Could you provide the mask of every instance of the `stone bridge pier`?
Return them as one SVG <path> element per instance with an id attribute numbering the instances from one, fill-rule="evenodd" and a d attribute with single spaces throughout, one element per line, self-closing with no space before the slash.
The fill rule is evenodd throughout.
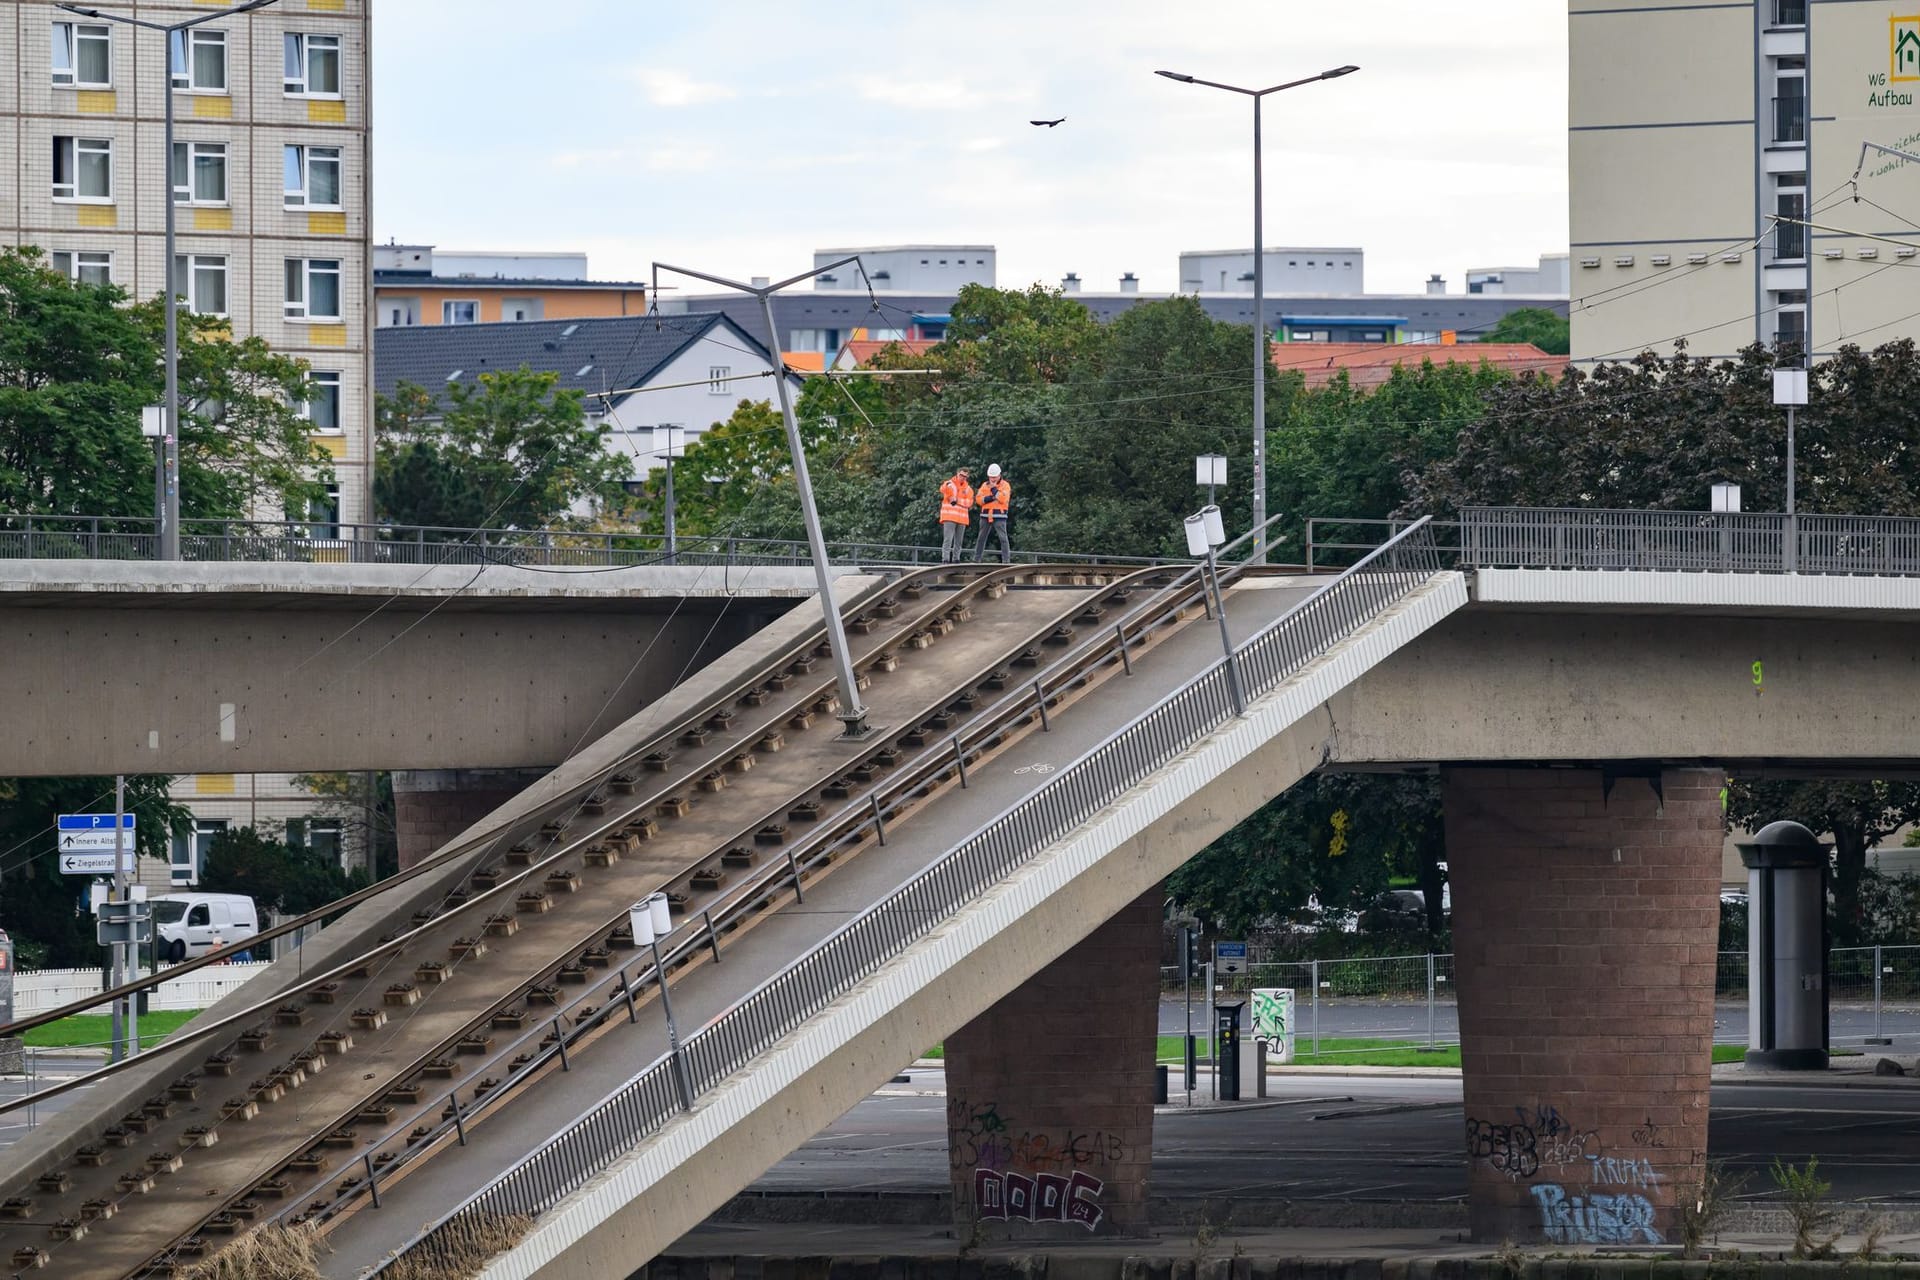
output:
<path id="1" fill-rule="evenodd" d="M 955 1226 L 960 1238 L 1070 1241 L 1091 1236 L 1149 1236 L 1148 1187 L 1154 1113 L 1158 986 L 1164 890 L 1158 885 L 945 1041 L 950 1175 Z"/>
<path id="2" fill-rule="evenodd" d="M 1658 768 L 1629 777 L 1581 769 L 1452 768 L 1444 774 L 1444 800 L 1463 1064 L 1471 1230 L 1474 1240 L 1575 1245 L 1648 1244 L 1677 1239 L 1677 1207 L 1694 1196 L 1705 1168 L 1722 836 L 1721 771 Z"/>

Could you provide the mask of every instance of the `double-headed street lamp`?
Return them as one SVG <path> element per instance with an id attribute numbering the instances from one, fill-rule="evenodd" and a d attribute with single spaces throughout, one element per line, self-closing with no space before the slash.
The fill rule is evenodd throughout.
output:
<path id="1" fill-rule="evenodd" d="M 156 506 L 160 521 L 160 559 L 180 559 L 177 301 L 175 275 L 176 214 L 172 174 L 175 114 L 172 55 L 174 37 L 190 28 L 266 7 L 276 0 L 249 0 L 236 6 L 172 24 L 164 24 L 68 3 L 56 4 L 59 9 L 97 21 L 114 23 L 161 32 L 166 38 L 167 52 L 163 62 L 165 101 L 162 174 L 166 175 L 163 286 L 165 293 L 165 411 L 160 445 L 156 450 Z"/>
<path id="2" fill-rule="evenodd" d="M 1250 563 L 1265 564 L 1268 543 L 1266 527 L 1266 466 L 1264 389 L 1266 365 L 1269 355 L 1264 319 L 1264 272 L 1262 191 L 1261 102 L 1265 96 L 1304 85 L 1346 76 L 1360 69 L 1347 64 L 1316 75 L 1261 89 L 1253 89 L 1216 82 L 1162 69 L 1154 74 L 1180 83 L 1210 87 L 1247 96 L 1253 99 L 1254 207 L 1254 245 L 1255 349 L 1253 402 L 1253 498 L 1252 521 L 1255 533 Z"/>

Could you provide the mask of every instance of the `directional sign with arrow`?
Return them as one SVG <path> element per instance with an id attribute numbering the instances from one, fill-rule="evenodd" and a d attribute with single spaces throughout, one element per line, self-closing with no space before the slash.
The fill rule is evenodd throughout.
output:
<path id="1" fill-rule="evenodd" d="M 115 870 L 115 854 L 111 851 L 105 852 L 59 853 L 59 869 L 63 874 L 76 875 L 93 875 L 112 874 Z"/>
<path id="2" fill-rule="evenodd" d="M 57 848 L 61 854 L 104 853 L 109 855 L 104 871 L 112 872 L 111 856 L 115 848 L 114 814 L 62 814 L 57 818 Z M 121 814 L 125 847 L 131 852 L 135 844 L 136 814 Z"/>

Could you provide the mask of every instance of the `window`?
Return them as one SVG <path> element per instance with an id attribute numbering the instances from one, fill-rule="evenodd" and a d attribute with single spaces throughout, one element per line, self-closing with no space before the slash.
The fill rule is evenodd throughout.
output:
<path id="1" fill-rule="evenodd" d="M 227 55 L 226 32 L 193 28 L 188 30 L 172 32 L 170 39 L 171 80 L 174 89 L 211 93 L 227 93 Z"/>
<path id="2" fill-rule="evenodd" d="M 55 136 L 52 141 L 53 155 L 52 197 L 56 200 L 99 203 L 111 203 L 113 199 L 113 145 L 110 139 Z"/>
<path id="3" fill-rule="evenodd" d="M 171 182 L 175 204 L 210 205 L 225 205 L 228 199 L 227 182 L 227 149 L 225 143 L 205 142 L 174 142 L 172 153 Z"/>
<path id="4" fill-rule="evenodd" d="M 728 382 L 730 375 L 730 366 L 710 366 L 709 376 L 710 382 L 710 394 L 717 395 L 724 395 L 729 393 Z"/>
<path id="5" fill-rule="evenodd" d="M 1773 0 L 1774 26 L 1805 26 L 1807 22 L 1807 0 Z"/>
<path id="6" fill-rule="evenodd" d="M 213 841 L 228 828 L 226 820 L 198 820 L 190 836 L 176 835 L 171 838 L 171 883 L 176 886 L 197 884 L 202 866 Z M 194 910 L 205 911 L 204 906 Z M 207 923 L 203 917 L 198 923 Z"/>
<path id="7" fill-rule="evenodd" d="M 225 256 L 193 254 L 182 254 L 175 257 L 172 287 L 176 296 L 185 299 L 189 310 L 198 315 L 223 316 L 228 313 L 228 265 Z"/>
<path id="8" fill-rule="evenodd" d="M 1776 198 L 1776 211 L 1780 221 L 1776 222 L 1774 257 L 1780 260 L 1800 260 L 1805 258 L 1807 250 L 1806 195 L 1804 191 L 1780 192 Z"/>
<path id="9" fill-rule="evenodd" d="M 286 259 L 285 264 L 285 316 L 290 319 L 337 321 L 341 319 L 341 262 L 336 259 Z"/>
<path id="10" fill-rule="evenodd" d="M 502 302 L 502 321 L 521 322 L 536 321 L 543 318 L 545 300 L 536 298 L 528 299 L 509 299 Z"/>
<path id="11" fill-rule="evenodd" d="M 52 24 L 52 83 L 57 86 L 96 89 L 108 88 L 111 82 L 111 37 L 109 26 L 60 22 Z"/>
<path id="12" fill-rule="evenodd" d="M 301 415 L 308 419 L 314 431 L 331 433 L 341 431 L 341 411 L 342 377 L 340 372 L 315 370 L 310 372 L 308 397 L 301 407 Z"/>
<path id="13" fill-rule="evenodd" d="M 284 148 L 284 201 L 287 208 L 303 208 L 337 209 L 341 207 L 341 148 L 287 144 Z"/>
<path id="14" fill-rule="evenodd" d="M 339 514 L 339 486 L 336 482 L 325 485 L 322 494 L 308 499 L 304 518 L 307 523 L 304 536 L 309 539 L 336 541 L 341 537 Z M 289 823 L 289 838 L 293 836 L 293 825 Z"/>
<path id="15" fill-rule="evenodd" d="M 341 45 L 339 36 L 289 33 L 284 36 L 284 91 L 288 96 L 341 97 Z"/>
<path id="16" fill-rule="evenodd" d="M 478 323 L 478 302 L 474 300 L 446 300 L 442 306 L 442 323 L 449 325 L 465 325 Z"/>
<path id="17" fill-rule="evenodd" d="M 1805 59 L 1800 57 L 1786 57 L 1776 60 L 1777 75 L 1775 84 L 1773 141 L 1777 143 L 1801 143 L 1806 140 L 1807 104 L 1805 93 Z"/>
<path id="18" fill-rule="evenodd" d="M 51 264 L 53 269 L 77 283 L 85 285 L 102 286 L 111 284 L 111 272 L 113 257 L 112 252 L 74 251 L 56 251 L 51 254 Z"/>
<path id="19" fill-rule="evenodd" d="M 288 820 L 286 827 L 286 841 L 289 845 L 306 848 L 330 864 L 339 865 L 343 851 L 342 825 L 339 821 L 311 818 Z"/>

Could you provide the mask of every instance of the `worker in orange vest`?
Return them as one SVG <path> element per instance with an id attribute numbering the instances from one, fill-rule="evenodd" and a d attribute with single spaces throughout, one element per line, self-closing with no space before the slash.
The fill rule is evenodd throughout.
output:
<path id="1" fill-rule="evenodd" d="M 940 507 L 939 518 L 943 535 L 941 559 L 943 563 L 960 561 L 964 548 L 965 535 L 970 522 L 976 494 L 969 481 L 970 471 L 962 465 L 940 488 Z"/>
<path id="2" fill-rule="evenodd" d="M 1010 562 L 1010 551 L 1007 523 L 1011 494 L 1010 484 L 1003 478 L 1001 468 L 998 463 L 989 465 L 986 480 L 978 491 L 977 498 L 983 521 L 976 545 L 974 560 L 979 563 L 983 558 L 990 534 L 997 536 L 1002 564 Z"/>

